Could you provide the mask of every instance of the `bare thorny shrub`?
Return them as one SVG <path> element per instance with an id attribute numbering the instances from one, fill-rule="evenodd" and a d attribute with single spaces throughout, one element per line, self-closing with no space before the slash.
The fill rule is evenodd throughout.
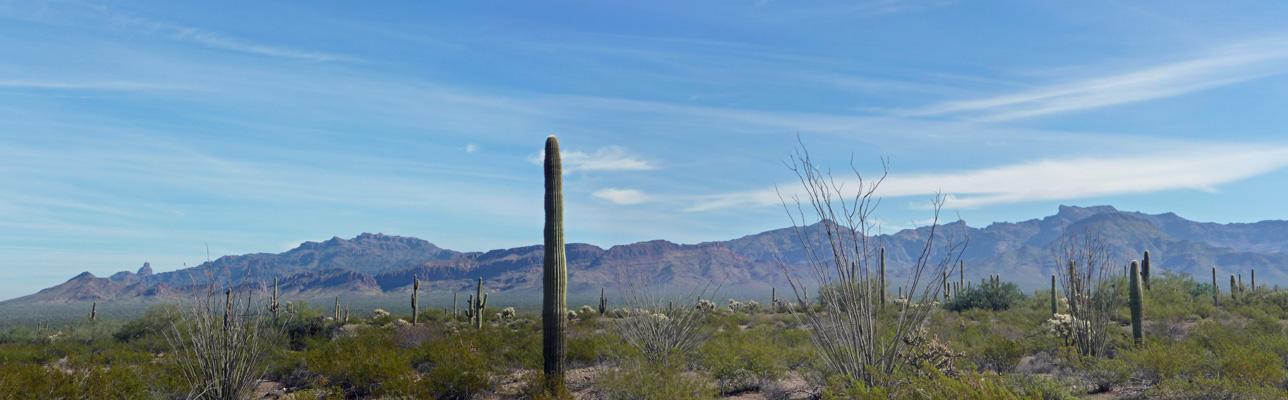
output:
<path id="1" fill-rule="evenodd" d="M 653 362 L 666 362 L 672 356 L 683 356 L 698 347 L 712 335 L 712 329 L 701 322 L 705 313 L 696 306 L 700 298 L 708 292 L 709 286 L 693 291 L 676 299 L 667 300 L 651 283 L 651 277 L 645 276 L 643 270 L 629 271 L 621 270 L 617 275 L 617 285 L 627 312 L 619 321 L 617 326 L 621 336 L 626 343 L 640 351 L 647 360 Z"/>
<path id="2" fill-rule="evenodd" d="M 803 251 L 808 278 L 803 279 L 787 261 L 779 261 L 788 279 L 801 310 L 808 310 L 809 299 L 804 283 L 809 279 L 819 286 L 821 312 L 792 312 L 809 329 L 811 342 L 817 350 L 823 374 L 846 377 L 870 386 L 886 386 L 893 383 L 885 379 L 901 369 L 916 369 L 922 361 L 946 368 L 944 359 L 955 357 L 951 352 L 941 355 L 933 345 L 936 341 L 926 339 L 924 325 L 944 284 L 944 276 L 950 276 L 968 240 L 947 237 L 939 230 L 938 219 L 944 198 L 937 195 L 933 201 L 933 222 L 923 231 L 927 234 L 915 260 L 906 270 L 903 292 L 908 301 L 882 305 L 880 292 L 886 290 L 879 277 L 879 231 L 872 214 L 881 200 L 874 194 L 888 171 L 888 163 L 880 179 L 866 180 L 852 167 L 857 182 L 837 179 L 814 162 L 802 147 L 794 153 L 789 167 L 798 177 L 803 187 L 804 198 L 793 196 L 794 211 L 785 198 L 782 203 L 791 219 Z M 810 225 L 807 220 L 816 220 L 821 223 Z M 847 188 L 847 183 L 858 187 Z"/>
<path id="3" fill-rule="evenodd" d="M 1098 357 L 1107 355 L 1109 343 L 1109 333 L 1114 329 L 1111 318 L 1122 297 L 1119 293 L 1123 289 L 1114 284 L 1114 276 L 1117 266 L 1114 258 L 1109 252 L 1108 244 L 1098 232 L 1088 228 L 1082 235 L 1066 232 L 1050 246 L 1062 290 L 1067 302 L 1071 325 L 1065 337 L 1066 343 L 1076 349 L 1080 355 Z"/>
<path id="4" fill-rule="evenodd" d="M 267 371 L 269 354 L 283 335 L 284 324 L 275 324 L 263 301 L 253 302 L 251 296 L 252 290 L 236 291 L 229 289 L 220 292 L 214 279 L 210 279 L 205 294 L 180 304 L 181 314 L 164 335 L 171 348 L 177 365 L 190 387 L 187 399 L 244 399 L 249 397 L 257 382 Z M 246 289 L 250 285 L 240 285 Z"/>

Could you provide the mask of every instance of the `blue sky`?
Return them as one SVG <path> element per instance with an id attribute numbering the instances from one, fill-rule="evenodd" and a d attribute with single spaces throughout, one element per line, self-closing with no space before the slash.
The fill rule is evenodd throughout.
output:
<path id="1" fill-rule="evenodd" d="M 472 251 L 539 243 L 542 227 L 540 152 L 545 136 L 558 134 L 564 151 L 567 240 L 607 246 L 661 238 L 684 243 L 727 239 L 789 225 L 773 185 L 791 194 L 796 178 L 782 165 L 800 137 L 818 161 L 846 171 L 851 158 L 862 174 L 876 174 L 887 156 L 891 167 L 877 216 L 887 231 L 925 223 L 933 192 L 949 195 L 945 215 L 976 226 L 1048 216 L 1061 204 L 1099 205 L 1219 222 L 1279 219 L 1288 188 L 1288 24 L 1288 4 L 1277 2 L 1022 2 L 1000 1 L 422 2 L 332 3 L 322 2 L 146 3 L 0 1 L 0 299 L 28 294 L 88 270 L 100 276 L 150 263 L 159 271 L 175 269 L 225 254 L 284 251 L 304 241 L 374 232 L 421 237 L 450 249 Z"/>

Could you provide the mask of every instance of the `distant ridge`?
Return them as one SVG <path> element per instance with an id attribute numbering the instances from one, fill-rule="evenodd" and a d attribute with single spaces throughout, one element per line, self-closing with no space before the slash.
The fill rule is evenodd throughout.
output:
<path id="1" fill-rule="evenodd" d="M 257 290 L 266 290 L 277 277 L 282 295 L 287 298 L 319 298 L 335 296 L 376 296 L 407 292 L 413 276 L 419 276 L 427 290 L 463 290 L 481 276 L 488 292 L 538 290 L 544 248 L 538 245 L 478 252 L 454 252 L 418 238 L 365 233 L 351 239 L 334 238 L 320 242 L 307 242 L 281 254 L 261 253 L 227 256 L 184 270 L 155 273 L 147 262 L 137 272 L 121 271 L 103 279 L 85 272 L 59 285 L 0 304 L 136 301 L 197 294 L 216 286 L 248 285 Z M 1018 222 L 999 222 L 977 229 L 962 223 L 942 224 L 938 234 L 972 238 L 964 256 L 968 281 L 996 273 L 1030 288 L 1048 282 L 1054 264 L 1047 245 L 1067 229 L 1080 233 L 1089 227 L 1100 232 L 1110 245 L 1110 250 L 1125 262 L 1149 250 L 1157 269 L 1189 273 L 1203 280 L 1214 265 L 1222 277 L 1258 269 L 1259 283 L 1288 283 L 1288 221 L 1224 224 L 1193 222 L 1171 213 L 1154 215 L 1120 211 L 1111 206 L 1079 207 L 1061 205 L 1055 215 Z M 587 244 L 567 244 L 571 292 L 596 292 L 602 287 L 613 287 L 623 271 L 650 276 L 656 286 L 693 287 L 714 283 L 729 292 L 767 292 L 770 286 L 787 287 L 778 259 L 800 265 L 805 259 L 793 229 L 783 228 L 723 241 L 685 245 L 659 240 L 602 248 Z M 915 259 L 928 228 L 922 227 L 873 238 L 886 247 L 892 284 L 898 284 L 906 267 Z"/>

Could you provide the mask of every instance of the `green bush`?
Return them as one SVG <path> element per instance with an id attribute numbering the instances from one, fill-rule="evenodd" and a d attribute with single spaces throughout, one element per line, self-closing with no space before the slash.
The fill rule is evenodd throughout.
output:
<path id="1" fill-rule="evenodd" d="M 151 305 L 140 318 L 126 322 L 112 335 L 118 340 L 126 342 L 146 342 L 149 346 L 158 350 L 170 348 L 165 342 L 164 334 L 170 330 L 173 323 L 177 321 L 180 315 L 178 306 L 171 303 Z"/>
<path id="2" fill-rule="evenodd" d="M 315 386 L 323 388 L 335 388 L 349 398 L 376 396 L 424 396 L 424 387 L 416 383 L 416 371 L 412 369 L 411 354 L 395 347 L 392 329 L 368 328 L 361 330 L 357 336 L 343 336 L 325 345 L 307 350 L 302 358 L 302 367 L 310 373 Z"/>
<path id="3" fill-rule="evenodd" d="M 727 331 L 715 336 L 701 346 L 698 350 L 701 365 L 716 382 L 720 392 L 728 394 L 761 388 L 763 384 L 779 379 L 786 369 L 777 362 L 783 358 L 779 345 L 757 329 L 745 332 Z"/>
<path id="4" fill-rule="evenodd" d="M 990 335 L 981 346 L 974 347 L 968 353 L 979 368 L 1000 373 L 1013 371 L 1025 353 L 1025 347 L 1023 343 L 995 335 Z"/>
<path id="5" fill-rule="evenodd" d="M 427 394 L 436 399 L 469 399 L 490 388 L 489 373 L 489 357 L 463 335 L 454 335 L 443 340 L 426 342 L 416 351 L 417 355 L 411 361 L 422 374 L 422 381 L 426 386 Z"/>
<path id="6" fill-rule="evenodd" d="M 961 311 L 973 309 L 996 311 L 1008 309 L 1024 300 L 1026 296 L 1015 283 L 1005 282 L 999 285 L 982 285 L 964 289 L 958 294 L 943 304 L 943 308 L 950 311 Z"/>
<path id="7" fill-rule="evenodd" d="M 1261 400 L 1288 399 L 1288 393 L 1275 388 L 1252 385 L 1229 379 L 1213 379 L 1200 377 L 1192 379 L 1176 379 L 1164 381 L 1158 385 L 1152 387 L 1144 393 L 1145 398 L 1172 400 L 1200 400 L 1213 399 L 1236 400 Z"/>
<path id="8" fill-rule="evenodd" d="M 629 361 L 620 367 L 607 370 L 600 374 L 596 382 L 605 397 L 610 399 L 633 400 L 672 399 L 678 400 L 701 399 L 713 399 L 716 393 L 715 388 L 703 380 L 683 374 L 674 364 Z"/>

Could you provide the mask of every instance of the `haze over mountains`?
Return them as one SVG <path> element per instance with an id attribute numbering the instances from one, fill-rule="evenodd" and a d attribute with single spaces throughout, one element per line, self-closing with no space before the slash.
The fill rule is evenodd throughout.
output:
<path id="1" fill-rule="evenodd" d="M 103 279 L 87 272 L 57 286 L 0 304 L 151 301 L 208 291 L 207 281 L 265 291 L 277 277 L 281 295 L 287 299 L 389 295 L 409 291 L 414 274 L 430 292 L 466 292 L 481 276 L 487 292 L 535 296 L 540 290 L 543 245 L 478 252 L 456 252 L 416 238 L 364 233 L 352 239 L 333 238 L 322 242 L 308 242 L 281 254 L 263 253 L 227 256 L 184 270 L 154 273 L 147 263 L 137 272 L 121 271 Z M 971 238 L 964 255 L 966 279 L 974 281 L 991 274 L 1001 274 L 1005 279 L 1031 288 L 1048 283 L 1054 266 L 1048 245 L 1065 231 L 1083 233 L 1088 227 L 1098 229 L 1123 264 L 1149 250 L 1156 269 L 1189 273 L 1206 283 L 1214 265 L 1221 277 L 1257 269 L 1260 284 L 1288 283 L 1288 221 L 1221 224 L 1190 221 L 1171 213 L 1155 215 L 1119 211 L 1110 206 L 1082 207 L 1061 206 L 1055 215 L 1015 223 L 1001 222 L 977 229 L 960 222 L 941 225 L 939 235 Z M 805 258 L 793 228 L 784 228 L 724 241 L 685 245 L 659 240 L 603 248 L 579 243 L 567 244 L 570 295 L 596 293 L 602 287 L 613 288 L 624 274 L 648 277 L 655 287 L 682 289 L 718 284 L 726 294 L 766 297 L 770 286 L 787 286 L 780 260 L 799 265 Z M 874 237 L 886 247 L 892 285 L 897 285 L 921 249 L 928 227 Z"/>

